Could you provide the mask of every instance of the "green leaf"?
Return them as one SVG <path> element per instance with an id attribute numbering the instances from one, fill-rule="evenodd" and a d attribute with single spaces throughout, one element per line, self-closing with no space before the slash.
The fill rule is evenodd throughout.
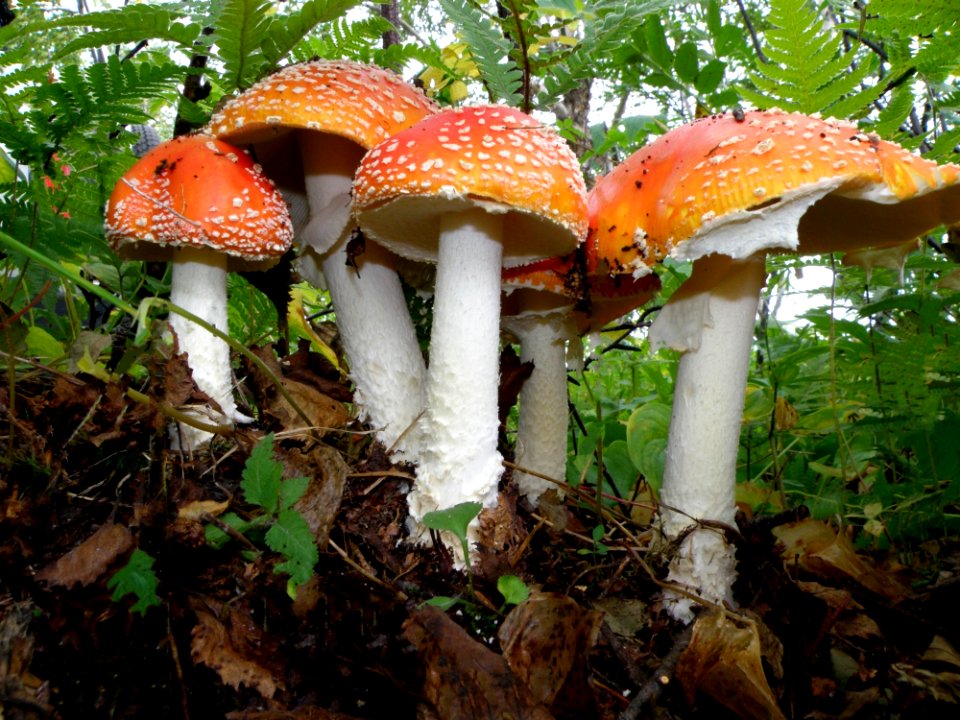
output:
<path id="1" fill-rule="evenodd" d="M 696 78 L 699 70 L 698 61 L 698 52 L 696 44 L 692 42 L 687 42 L 680 45 L 676 51 L 674 61 L 674 68 L 679 78 L 685 82 L 692 83 Z"/>
<path id="2" fill-rule="evenodd" d="M 266 436 L 255 445 L 246 463 L 242 473 L 241 487 L 246 501 L 264 508 L 268 513 L 275 514 L 280 510 L 279 502 L 282 479 L 282 465 L 273 458 L 273 443 L 274 437 L 272 433 Z"/>
<path id="3" fill-rule="evenodd" d="M 704 95 L 712 93 L 716 90 L 720 83 L 723 79 L 726 67 L 725 63 L 719 60 L 714 59 L 709 61 L 700 71 L 695 81 L 695 86 L 698 92 Z"/>
<path id="4" fill-rule="evenodd" d="M 270 527 L 265 536 L 265 542 L 270 549 L 282 555 L 285 559 L 275 567 L 275 572 L 289 574 L 291 582 L 295 588 L 307 582 L 313 574 L 314 568 L 319 558 L 318 550 L 312 533 L 304 517 L 296 510 L 283 510 L 278 514 L 275 524 Z"/>
<path id="5" fill-rule="evenodd" d="M 475 62 L 492 101 L 500 100 L 514 106 L 518 105 L 522 99 L 519 92 L 522 81 L 522 73 L 510 56 L 513 45 L 493 22 L 468 0 L 439 0 L 440 5 L 446 15 L 455 25 L 458 33 L 470 48 L 470 54 Z"/>
<path id="6" fill-rule="evenodd" d="M 647 50 L 650 57 L 660 68 L 669 68 L 673 62 L 673 55 L 668 44 L 665 32 L 659 16 L 654 14 L 648 17 L 644 25 L 644 34 L 647 44 Z"/>
<path id="7" fill-rule="evenodd" d="M 497 589 L 504 598 L 505 603 L 509 605 L 517 605 L 527 600 L 530 593 L 529 587 L 516 575 L 503 575 L 498 578 L 497 583 Z"/>
<path id="8" fill-rule="evenodd" d="M 451 532 L 462 541 L 466 539 L 469 523 L 478 516 L 482 508 L 481 502 L 465 502 L 447 509 L 432 511 L 425 514 L 422 519 L 423 525 L 429 529 L 440 531 L 445 530 Z"/>
<path id="9" fill-rule="evenodd" d="M 126 565 L 115 573 L 107 582 L 107 588 L 114 590 L 111 599 L 115 602 L 130 594 L 134 595 L 138 600 L 131 606 L 130 611 L 143 614 L 152 606 L 159 606 L 161 602 L 156 592 L 158 585 L 158 580 L 153 570 L 154 558 L 137 547 L 132 553 Z"/>
<path id="10" fill-rule="evenodd" d="M 309 478 L 300 476 L 302 477 L 291 478 L 283 481 L 280 487 L 279 495 L 280 507 L 280 511 L 289 509 L 299 500 L 303 497 L 309 485 Z"/>
<path id="11" fill-rule="evenodd" d="M 205 541 L 214 549 L 219 549 L 232 539 L 231 535 L 226 532 L 216 525 L 212 524 L 207 524 L 204 528 Z M 246 533 L 254 524 L 242 518 L 234 512 L 228 512 L 219 518 L 223 523 L 236 530 L 241 533 Z"/>

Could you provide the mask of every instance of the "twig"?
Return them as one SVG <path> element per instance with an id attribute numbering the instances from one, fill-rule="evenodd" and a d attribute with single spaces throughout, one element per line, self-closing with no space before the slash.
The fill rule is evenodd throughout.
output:
<path id="1" fill-rule="evenodd" d="M 331 546 L 349 566 L 368 580 L 383 589 L 395 595 L 398 600 L 405 603 L 409 598 L 403 591 L 392 586 L 374 575 L 368 570 L 354 560 L 340 547 L 332 539 L 328 539 L 327 543 L 330 548 Z"/>
<path id="2" fill-rule="evenodd" d="M 737 0 L 737 4 L 749 34 L 756 53 L 759 60 L 764 63 L 768 63 L 769 61 L 762 49 L 758 36 L 744 4 L 742 0 Z"/>
<path id="3" fill-rule="evenodd" d="M 692 634 L 692 625 L 688 625 L 676 638 L 673 646 L 664 658 L 656 671 L 639 689 L 636 695 L 624 711 L 618 716 L 618 720 L 636 720 L 644 706 L 657 697 L 666 685 L 670 682 L 676 666 L 683 653 L 689 645 Z"/>

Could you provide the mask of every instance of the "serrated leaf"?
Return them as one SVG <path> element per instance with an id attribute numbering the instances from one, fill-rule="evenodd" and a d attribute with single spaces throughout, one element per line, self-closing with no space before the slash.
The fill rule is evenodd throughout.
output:
<path id="1" fill-rule="evenodd" d="M 312 534 L 306 521 L 300 513 L 294 510 L 283 510 L 278 515 L 276 521 L 266 533 L 265 542 L 270 549 L 282 555 L 286 559 L 275 566 L 275 572 L 288 574 L 294 586 L 298 586 L 308 581 L 319 558 L 319 554 Z"/>
<path id="2" fill-rule="evenodd" d="M 241 487 L 246 501 L 264 508 L 268 512 L 274 515 L 279 509 L 280 488 L 282 481 L 282 465 L 273 458 L 273 434 L 268 434 L 255 445 L 242 471 Z"/>
<path id="3" fill-rule="evenodd" d="M 310 480 L 306 477 L 297 477 L 284 480 L 280 487 L 280 510 L 286 510 L 291 508 L 305 493 L 309 485 Z"/>
<path id="4" fill-rule="evenodd" d="M 690 83 L 695 80 L 699 71 L 698 56 L 698 52 L 696 44 L 691 42 L 687 42 L 680 45 L 676 51 L 674 61 L 674 68 L 679 78 L 685 82 Z"/>
<path id="5" fill-rule="evenodd" d="M 161 601 L 157 595 L 158 580 L 153 570 L 154 558 L 147 553 L 138 548 L 133 551 L 126 565 L 114 574 L 107 582 L 107 588 L 114 590 L 111 599 L 115 602 L 132 593 L 137 599 L 131 607 L 129 611 L 144 614 L 150 607 L 160 605 Z"/>
<path id="6" fill-rule="evenodd" d="M 712 93 L 717 89 L 724 76 L 726 65 L 724 62 L 715 59 L 708 62 L 700 71 L 695 81 L 695 86 L 698 92 L 705 95 Z"/>

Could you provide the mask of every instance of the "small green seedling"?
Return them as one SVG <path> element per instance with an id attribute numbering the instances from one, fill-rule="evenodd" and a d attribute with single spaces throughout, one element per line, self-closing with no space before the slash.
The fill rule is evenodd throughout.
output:
<path id="1" fill-rule="evenodd" d="M 423 525 L 431 530 L 440 531 L 448 531 L 458 538 L 462 547 L 466 567 L 470 568 L 469 547 L 469 542 L 467 537 L 468 527 L 471 521 L 477 517 L 483 506 L 478 502 L 465 502 L 447 509 L 428 512 L 422 518 Z"/>
<path id="2" fill-rule="evenodd" d="M 247 520 L 232 512 L 222 516 L 221 521 L 233 529 L 249 537 L 263 532 L 263 541 L 269 549 L 280 554 L 285 559 L 274 568 L 275 572 L 289 574 L 287 593 L 295 599 L 297 588 L 311 578 L 319 556 L 313 535 L 306 520 L 293 506 L 305 494 L 310 480 L 304 476 L 283 480 L 281 463 L 274 459 L 274 437 L 269 433 L 254 447 L 242 473 L 241 489 L 247 502 L 262 509 L 261 513 Z M 222 547 L 230 538 L 229 534 L 215 525 L 206 525 L 205 530 L 206 541 L 214 548 Z"/>
<path id="3" fill-rule="evenodd" d="M 590 554 L 597 556 L 604 556 L 609 552 L 609 547 L 601 542 L 606 530 L 602 524 L 598 524 L 591 530 L 591 536 L 593 543 L 593 548 L 580 548 L 577 553 L 583 555 Z"/>
<path id="4" fill-rule="evenodd" d="M 530 590 L 528 586 L 516 575 L 503 575 L 498 578 L 497 583 L 497 588 L 504 599 L 504 603 L 501 609 L 501 613 L 508 605 L 518 605 L 524 602 L 529 598 Z"/>
<path id="5" fill-rule="evenodd" d="M 144 551 L 138 548 L 133 551 L 126 565 L 115 573 L 107 582 L 107 588 L 114 590 L 111 598 L 115 603 L 130 593 L 138 599 L 130 608 L 130 612 L 145 614 L 148 608 L 152 606 L 159 606 L 161 602 L 156 592 L 158 585 L 158 580 L 153 568 L 154 558 Z"/>

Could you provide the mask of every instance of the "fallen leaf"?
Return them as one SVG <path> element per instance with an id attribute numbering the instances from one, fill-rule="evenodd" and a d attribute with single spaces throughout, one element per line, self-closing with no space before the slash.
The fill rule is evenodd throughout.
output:
<path id="1" fill-rule="evenodd" d="M 403 637 L 417 649 L 425 668 L 422 701 L 426 705 L 418 711 L 418 717 L 440 720 L 501 720 L 506 717 L 515 720 L 549 720 L 553 717 L 547 709 L 535 701 L 527 687 L 513 674 L 505 659 L 477 641 L 439 609 L 427 606 L 413 612 L 404 624 Z"/>
<path id="2" fill-rule="evenodd" d="M 845 533 L 836 531 L 829 523 L 810 519 L 806 519 L 780 526 L 773 531 L 783 546 L 782 555 L 784 559 L 817 576 L 843 580 L 851 580 L 874 593 L 897 603 L 910 595 L 909 590 L 888 573 L 883 571 L 856 552 Z"/>
<path id="3" fill-rule="evenodd" d="M 229 500 L 224 501 L 203 500 L 189 502 L 177 509 L 177 520 L 200 522 L 206 514 L 217 517 L 227 510 L 230 504 Z"/>
<path id="4" fill-rule="evenodd" d="M 126 526 L 112 523 L 105 523 L 91 536 L 54 562 L 41 570 L 37 575 L 38 579 L 43 580 L 54 586 L 63 586 L 69 588 L 77 584 L 85 586 L 94 582 L 105 573 L 118 557 L 127 552 L 133 545 L 133 535 Z"/>
<path id="5" fill-rule="evenodd" d="M 261 656 L 267 654 L 263 647 L 262 632 L 243 607 L 235 603 L 229 606 L 210 601 L 205 605 L 197 601 L 194 608 L 198 623 L 192 628 L 191 653 L 193 660 L 214 670 L 225 684 L 238 690 L 241 684 L 258 691 L 264 698 L 271 699 L 283 685 L 281 677 L 267 667 Z"/>
<path id="6" fill-rule="evenodd" d="M 296 411 L 286 397 L 278 392 L 264 401 L 263 409 L 265 413 L 273 417 L 284 430 L 304 429 L 309 427 L 320 428 L 339 428 L 345 425 L 351 418 L 344 405 L 307 384 L 284 378 L 281 384 L 296 404 L 307 416 L 310 421 L 309 425 Z"/>
<path id="7" fill-rule="evenodd" d="M 339 452 L 334 448 L 320 444 L 314 444 L 309 451 L 305 452 L 296 447 L 282 453 L 281 460 L 285 467 L 285 477 L 305 476 L 311 479 L 304 494 L 293 506 L 304 517 L 320 550 L 325 549 L 329 537 L 330 531 L 339 510 L 349 468 Z"/>
<path id="8" fill-rule="evenodd" d="M 354 716 L 330 711 L 314 706 L 304 706 L 291 710 L 274 710 L 238 711 L 227 713 L 225 717 L 229 720 L 360 720 Z"/>
<path id="9" fill-rule="evenodd" d="M 696 619 L 690 643 L 677 664 L 676 676 L 684 690 L 689 703 L 693 706 L 697 692 L 702 692 L 741 718 L 772 720 L 785 719 L 765 676 L 762 662 L 760 635 L 754 622 L 739 625 L 720 612 L 710 611 L 702 614 Z"/>
<path id="10" fill-rule="evenodd" d="M 572 683 L 582 687 L 587 685 L 588 660 L 589 652 L 596 642 L 603 616 L 599 611 L 583 609 L 572 598 L 556 593 L 537 593 L 513 609 L 507 616 L 498 632 L 503 654 L 515 676 L 527 685 L 534 699 L 547 706 L 551 706 L 565 684 L 579 673 L 582 677 L 580 683 Z M 591 705 L 588 699 L 576 704 Z"/>

